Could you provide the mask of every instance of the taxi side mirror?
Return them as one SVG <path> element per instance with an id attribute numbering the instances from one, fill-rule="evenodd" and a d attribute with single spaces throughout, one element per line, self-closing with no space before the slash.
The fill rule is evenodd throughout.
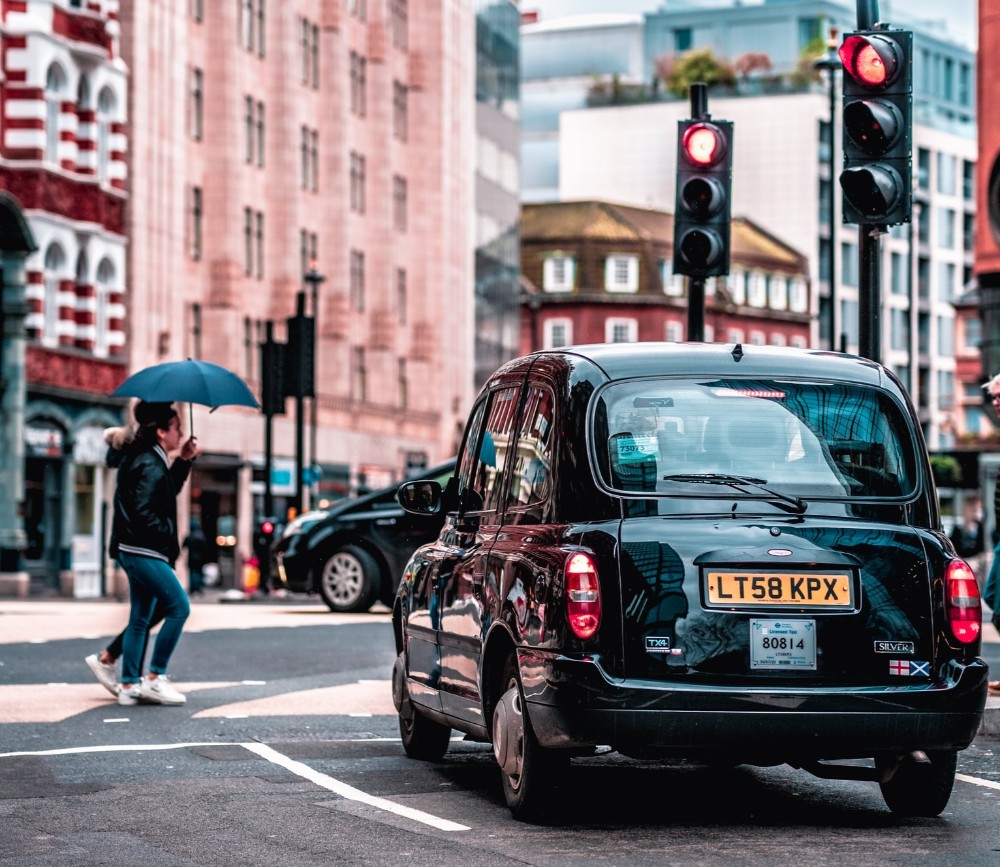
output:
<path id="1" fill-rule="evenodd" d="M 396 494 L 397 503 L 405 510 L 410 513 L 427 515 L 440 513 L 442 501 L 442 489 L 439 483 L 433 480 L 419 480 L 402 483 L 398 488 Z"/>

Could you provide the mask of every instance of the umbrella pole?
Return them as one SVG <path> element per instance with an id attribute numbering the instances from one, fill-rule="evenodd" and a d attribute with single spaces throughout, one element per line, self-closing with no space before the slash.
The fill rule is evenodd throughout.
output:
<path id="1" fill-rule="evenodd" d="M 193 402 L 189 402 L 189 437 L 194 436 L 193 419 Z"/>

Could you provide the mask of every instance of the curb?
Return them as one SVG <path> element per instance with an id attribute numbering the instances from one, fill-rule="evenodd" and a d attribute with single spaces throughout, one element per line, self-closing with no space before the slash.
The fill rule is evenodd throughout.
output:
<path id="1" fill-rule="evenodd" d="M 978 734 L 990 737 L 1000 737 L 1000 697 L 992 696 L 988 697 L 982 720 Z"/>

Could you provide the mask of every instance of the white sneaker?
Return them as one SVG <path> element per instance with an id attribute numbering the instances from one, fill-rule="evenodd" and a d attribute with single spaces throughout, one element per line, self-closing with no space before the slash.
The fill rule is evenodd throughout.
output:
<path id="1" fill-rule="evenodd" d="M 179 705 L 186 703 L 186 697 L 173 687 L 167 675 L 160 675 L 154 679 L 147 676 L 140 685 L 140 696 L 143 701 L 168 705 Z"/>
<path id="2" fill-rule="evenodd" d="M 119 686 L 116 675 L 116 669 L 114 664 L 106 664 L 102 662 L 97 654 L 91 654 L 84 659 L 86 663 L 100 684 L 113 695 L 117 695 L 119 690 Z"/>
<path id="3" fill-rule="evenodd" d="M 117 701 L 120 706 L 133 706 L 139 703 L 141 696 L 141 686 L 137 683 L 131 684 L 122 684 L 118 686 Z"/>

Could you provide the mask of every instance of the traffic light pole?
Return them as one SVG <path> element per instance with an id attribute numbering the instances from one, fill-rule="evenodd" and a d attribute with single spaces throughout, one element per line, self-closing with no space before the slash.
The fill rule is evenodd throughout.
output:
<path id="1" fill-rule="evenodd" d="M 859 355 L 881 364 L 881 313 L 880 236 L 884 231 L 883 227 L 861 225 L 859 229 L 860 280 L 859 293 Z"/>
<path id="2" fill-rule="evenodd" d="M 272 485 L 273 463 L 273 408 L 269 405 L 269 401 L 265 400 L 265 462 L 264 466 L 265 480 L 264 512 L 265 516 L 273 516 L 273 494 Z M 269 320 L 266 323 L 265 340 L 268 345 L 273 344 L 273 321 Z M 273 371 L 263 373 L 262 377 L 270 374 L 271 376 L 280 375 L 280 373 Z"/>
<path id="3" fill-rule="evenodd" d="M 688 308 L 687 341 L 703 342 L 705 338 L 705 278 L 691 277 L 688 281 Z"/>
<path id="4" fill-rule="evenodd" d="M 297 515 L 302 513 L 304 504 L 303 491 L 304 450 L 304 429 L 305 425 L 304 410 L 304 397 L 301 387 L 295 395 L 296 419 L 296 479 L 294 499 L 294 504 Z M 305 318 L 305 293 L 300 291 L 297 295 L 296 317 Z"/>

